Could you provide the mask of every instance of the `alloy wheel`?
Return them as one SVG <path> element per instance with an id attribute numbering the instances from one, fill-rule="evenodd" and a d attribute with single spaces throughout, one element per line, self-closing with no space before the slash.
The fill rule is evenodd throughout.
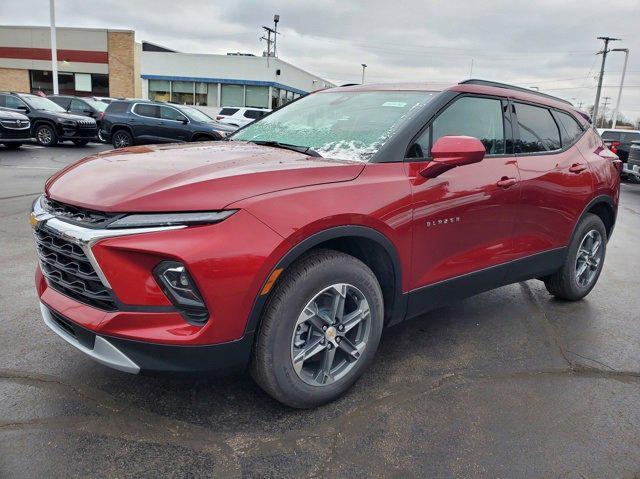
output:
<path id="1" fill-rule="evenodd" d="M 116 148 L 124 148 L 130 146 L 130 143 L 128 135 L 119 133 L 116 133 L 114 139 L 114 143 Z"/>
<path id="2" fill-rule="evenodd" d="M 45 127 L 38 129 L 37 136 L 37 138 L 39 143 L 44 145 L 48 145 L 53 142 L 52 141 L 52 133 L 50 129 Z"/>
<path id="3" fill-rule="evenodd" d="M 291 344 L 291 358 L 295 372 L 302 381 L 313 386 L 325 386 L 342 378 L 354 368 L 366 347 L 371 327 L 369 304 L 361 291 L 353 285 L 342 283 L 332 285 L 316 294 L 307 304 L 299 316 L 294 329 Z"/>
<path id="4" fill-rule="evenodd" d="M 575 275 L 577 284 L 582 287 L 586 287 L 590 285 L 596 276 L 601 265 L 604 248 L 602 246 L 603 240 L 600 232 L 594 229 L 587 232 L 582 241 L 578 250 L 575 267 Z"/>

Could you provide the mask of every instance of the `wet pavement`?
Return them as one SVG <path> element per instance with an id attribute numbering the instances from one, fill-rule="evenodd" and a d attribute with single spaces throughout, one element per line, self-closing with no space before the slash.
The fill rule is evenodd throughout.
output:
<path id="1" fill-rule="evenodd" d="M 0 148 L 0 259 L 4 272 L 0 279 L 0 477 L 368 477 L 640 477 L 640 185 L 623 185 L 619 217 L 599 283 L 585 300 L 571 304 L 553 299 L 538 280 L 515 284 L 462 301 L 386 331 L 375 363 L 345 397 L 320 409 L 305 411 L 290 410 L 273 401 L 245 376 L 226 379 L 134 376 L 108 369 L 88 359 L 48 330 L 41 320 L 33 283 L 35 256 L 27 214 L 45 179 L 65 164 L 106 147 L 97 145 L 80 148 L 68 146 L 47 149 L 30 147 L 14 153 Z"/>

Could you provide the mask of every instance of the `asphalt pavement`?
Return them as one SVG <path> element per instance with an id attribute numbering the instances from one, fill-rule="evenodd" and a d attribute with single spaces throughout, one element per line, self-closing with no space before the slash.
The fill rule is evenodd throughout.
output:
<path id="1" fill-rule="evenodd" d="M 309 412 L 287 409 L 269 398 L 246 376 L 223 379 L 188 377 L 150 377 L 129 375 L 100 366 L 61 340 L 42 323 L 33 283 L 36 258 L 27 216 L 32 202 L 41 191 L 45 180 L 60 168 L 84 156 L 109 148 L 95 144 L 80 148 L 70 144 L 52 148 L 28 146 L 15 153 L 0 147 L 0 424 L 0 477 L 402 477 L 473 477 L 640 478 L 640 185 L 623 184 L 618 220 L 599 282 L 587 299 L 573 303 L 554 300 L 539 281 L 522 282 L 485 293 L 387 330 L 374 364 L 343 399 Z"/>

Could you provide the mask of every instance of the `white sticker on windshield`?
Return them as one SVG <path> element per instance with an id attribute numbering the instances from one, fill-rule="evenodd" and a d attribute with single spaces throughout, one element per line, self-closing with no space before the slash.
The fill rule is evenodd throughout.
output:
<path id="1" fill-rule="evenodd" d="M 408 104 L 405 102 L 395 102 L 390 101 L 386 102 L 381 106 L 386 107 L 395 107 L 402 108 L 406 106 Z"/>

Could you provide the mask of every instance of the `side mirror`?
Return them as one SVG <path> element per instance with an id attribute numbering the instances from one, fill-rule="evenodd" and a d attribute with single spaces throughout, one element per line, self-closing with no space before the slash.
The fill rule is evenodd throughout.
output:
<path id="1" fill-rule="evenodd" d="M 431 149 L 432 161 L 419 173 L 426 178 L 433 178 L 446 171 L 453 168 L 479 162 L 485 157 L 486 150 L 483 144 L 477 138 L 465 136 L 445 136 L 438 139 Z"/>
<path id="2" fill-rule="evenodd" d="M 182 123 L 186 125 L 186 123 L 187 125 L 189 121 L 188 120 L 186 117 L 183 117 L 181 120 Z"/>
<path id="3" fill-rule="evenodd" d="M 30 112 L 29 108 L 25 105 L 21 105 L 16 108 L 18 110 L 24 111 L 22 112 L 28 113 Z"/>

